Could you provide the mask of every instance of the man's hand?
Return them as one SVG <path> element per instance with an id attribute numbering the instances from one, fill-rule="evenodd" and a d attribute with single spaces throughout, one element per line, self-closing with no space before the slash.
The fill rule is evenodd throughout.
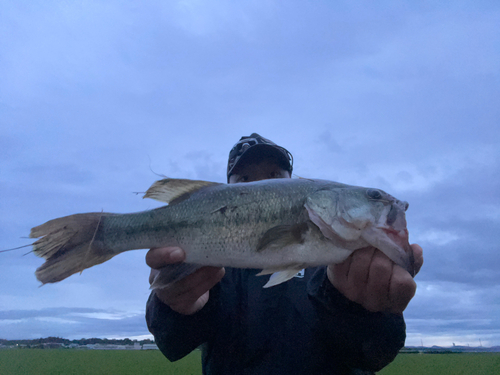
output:
<path id="1" fill-rule="evenodd" d="M 389 312 L 401 314 L 415 294 L 416 290 L 416 283 L 408 272 L 390 260 L 387 256 L 377 249 L 371 247 L 355 251 L 347 260 L 340 264 L 332 264 L 328 266 L 327 275 L 333 286 L 349 299 L 361 305 L 368 310 L 374 312 Z M 423 263 L 423 250 L 418 244 L 411 245 L 414 255 L 416 273 L 420 270 Z"/>
<path id="2" fill-rule="evenodd" d="M 156 289 L 155 292 L 159 299 L 173 310 L 181 314 L 190 315 L 198 311 L 208 302 L 209 296 L 209 290 L 221 280 L 225 272 L 224 268 L 212 267 L 202 267 L 190 275 L 174 283 L 166 289 Z M 149 279 L 150 285 L 161 268 L 169 264 L 178 263 L 184 261 L 185 257 L 184 251 L 177 247 L 151 249 L 146 256 L 146 264 L 152 268 Z"/>

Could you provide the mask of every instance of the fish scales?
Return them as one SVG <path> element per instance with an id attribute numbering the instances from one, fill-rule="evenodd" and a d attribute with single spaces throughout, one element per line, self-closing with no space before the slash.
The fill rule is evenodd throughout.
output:
<path id="1" fill-rule="evenodd" d="M 307 193 L 316 187 L 308 181 L 303 181 L 297 185 L 280 184 L 279 188 L 264 185 L 262 189 L 256 189 L 242 184 L 233 189 L 227 189 L 227 185 L 216 186 L 208 191 L 201 191 L 192 195 L 187 199 L 176 204 L 140 213 L 119 215 L 103 216 L 101 228 L 95 241 L 100 241 L 107 247 L 119 250 L 129 250 L 131 246 L 137 249 L 164 246 L 182 246 L 192 259 L 191 249 L 200 249 L 208 251 L 203 256 L 207 259 L 212 258 L 211 254 L 222 254 L 224 261 L 231 259 L 231 254 L 235 252 L 245 254 L 254 253 L 259 239 L 267 230 L 278 225 L 293 225 L 307 220 L 307 213 L 303 203 Z M 215 261 L 214 265 L 220 265 L 221 261 Z"/>

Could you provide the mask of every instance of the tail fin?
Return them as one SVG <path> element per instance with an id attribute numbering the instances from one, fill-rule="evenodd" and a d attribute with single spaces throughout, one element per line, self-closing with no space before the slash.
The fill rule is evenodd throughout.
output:
<path id="1" fill-rule="evenodd" d="M 33 243 L 33 251 L 36 255 L 45 259 L 45 263 L 36 270 L 35 274 L 38 280 L 44 284 L 58 282 L 76 273 L 108 260 L 116 254 L 110 249 L 106 249 L 100 241 L 94 241 L 99 230 L 102 218 L 112 214 L 100 213 L 88 213 L 67 216 L 52 220 L 31 229 L 30 238 L 36 238 L 43 237 Z"/>

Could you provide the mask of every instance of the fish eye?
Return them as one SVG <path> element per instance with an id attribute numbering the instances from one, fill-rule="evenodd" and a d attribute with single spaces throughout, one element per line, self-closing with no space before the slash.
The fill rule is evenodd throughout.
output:
<path id="1" fill-rule="evenodd" d="M 379 190 L 373 189 L 368 189 L 366 193 L 369 198 L 371 199 L 378 200 L 382 198 L 382 194 Z"/>

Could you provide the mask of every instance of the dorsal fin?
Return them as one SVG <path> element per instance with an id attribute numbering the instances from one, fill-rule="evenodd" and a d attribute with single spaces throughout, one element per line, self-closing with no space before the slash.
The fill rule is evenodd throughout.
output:
<path id="1" fill-rule="evenodd" d="M 220 185 L 220 183 L 211 182 L 199 180 L 179 179 L 174 179 L 169 178 L 157 181 L 146 191 L 146 192 L 143 198 L 151 198 L 163 202 L 170 203 L 168 204 L 177 203 L 185 199 L 190 196 L 190 194 L 205 187 L 216 185 Z"/>

